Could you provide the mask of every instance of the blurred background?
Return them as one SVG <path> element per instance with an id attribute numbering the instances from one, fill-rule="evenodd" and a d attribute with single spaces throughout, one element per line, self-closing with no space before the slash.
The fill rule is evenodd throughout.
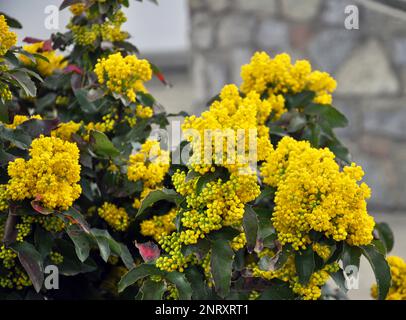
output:
<path id="1" fill-rule="evenodd" d="M 248 62 L 252 54 L 258 50 L 265 50 L 271 55 L 286 51 L 295 59 L 310 59 L 314 68 L 330 72 L 338 80 L 338 88 L 334 97 L 334 105 L 348 117 L 351 125 L 338 133 L 351 152 L 354 161 L 363 166 L 366 173 L 365 180 L 374 192 L 368 208 L 378 221 L 387 221 L 395 232 L 395 247 L 392 253 L 406 258 L 406 16 L 406 0 L 178 0 L 160 0 L 158 6 L 146 0 L 142 3 L 132 0 L 129 9 L 125 10 L 128 20 L 123 28 L 133 36 L 131 40 L 140 50 L 142 55 L 160 66 L 173 87 L 169 89 L 154 80 L 149 88 L 152 94 L 171 112 L 185 110 L 190 113 L 200 113 L 205 107 L 205 102 L 217 93 L 227 83 L 240 83 L 240 66 Z M 24 28 L 18 31 L 19 41 L 28 36 L 45 39 L 53 32 L 63 31 L 70 15 L 67 8 L 59 14 L 59 30 L 48 30 L 44 23 L 48 14 L 60 5 L 61 0 L 0 0 L 0 9 L 22 22 Z M 369 287 L 374 281 L 369 265 L 364 261 L 361 269 L 359 289 L 350 291 L 350 299 L 369 299 Z M 355 6 L 360 21 L 348 21 L 355 29 L 346 29 L 345 20 L 354 12 L 354 7 L 347 6 Z"/>

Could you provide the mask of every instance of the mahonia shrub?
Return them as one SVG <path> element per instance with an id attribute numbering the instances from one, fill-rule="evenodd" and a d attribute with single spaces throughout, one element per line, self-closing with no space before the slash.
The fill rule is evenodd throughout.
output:
<path id="1" fill-rule="evenodd" d="M 366 200 L 371 196 L 371 190 L 362 180 L 364 173 L 361 167 L 350 161 L 347 151 L 336 138 L 333 129 L 347 125 L 347 119 L 331 105 L 336 82 L 328 73 L 312 70 L 309 62 L 304 60 L 292 64 L 289 54 L 281 54 L 272 59 L 265 52 L 254 54 L 250 63 L 242 67 L 241 74 L 243 81 L 241 87 L 226 85 L 220 93 L 210 101 L 209 109 L 198 116 L 186 117 L 182 128 L 191 152 L 188 162 L 172 173 L 172 181 L 161 190 L 151 192 L 142 201 L 136 218 L 143 220 L 141 232 L 158 242 L 158 247 L 148 245 L 151 254 L 148 263 L 137 266 L 122 277 L 118 287 L 122 290 L 143 279 L 137 298 L 147 297 L 151 289 L 159 287 L 156 298 L 172 298 L 171 281 L 175 276 L 191 286 L 178 289 L 176 298 L 190 297 L 194 299 L 339 299 L 346 295 L 346 268 L 359 268 L 360 255 L 364 255 L 374 267 L 379 285 L 374 291 L 381 300 L 388 294 L 391 278 L 385 255 L 393 245 L 391 231 L 385 223 L 378 224 L 368 213 Z M 166 214 L 156 214 L 155 210 L 164 202 L 174 204 Z M 327 283 L 330 278 L 336 282 L 337 289 L 331 289 Z"/>
<path id="2" fill-rule="evenodd" d="M 332 106 L 332 95 L 337 84 L 328 73 L 313 70 L 307 60 L 292 62 L 288 54 L 280 54 L 272 58 L 264 52 L 255 53 L 250 63 L 241 68 L 242 85 L 227 84 L 208 104 L 209 108 L 199 116 L 168 115 L 148 90 L 149 81 L 155 76 L 165 85 L 169 85 L 158 67 L 142 57 L 135 46 L 128 42 L 130 35 L 121 28 L 126 19 L 122 9 L 129 6 L 128 0 L 66 0 L 61 3 L 60 10 L 68 8 L 72 14 L 65 33 L 53 33 L 49 39 L 25 38 L 23 47 L 16 47 L 16 34 L 9 28 L 20 24 L 4 14 L 0 14 L 0 205 L 0 297 L 12 295 L 22 299 L 286 299 L 340 299 L 345 294 L 345 271 L 348 266 L 358 268 L 361 254 L 368 259 L 376 272 L 377 284 L 372 291 L 375 298 L 401 298 L 401 263 L 385 256 L 393 247 L 393 236 L 386 223 L 378 223 L 368 214 L 366 202 L 371 192 L 363 181 L 363 169 L 350 161 L 348 150 L 336 138 L 334 128 L 347 126 L 347 119 Z M 185 139 L 176 151 L 190 156 L 175 164 L 175 155 L 152 135 L 154 128 L 165 129 L 171 116 L 186 116 L 182 128 Z M 60 277 L 60 290 L 47 290 L 44 285 L 44 266 L 57 264 Z M 338 290 L 329 289 L 327 282 L 332 277 L 338 285 Z"/>

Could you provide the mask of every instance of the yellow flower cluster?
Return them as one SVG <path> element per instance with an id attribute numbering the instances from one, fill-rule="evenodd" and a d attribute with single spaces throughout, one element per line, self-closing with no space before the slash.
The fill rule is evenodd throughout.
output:
<path id="1" fill-rule="evenodd" d="M 151 118 L 153 115 L 153 109 L 150 107 L 145 107 L 141 105 L 137 105 L 136 110 L 136 116 L 140 118 L 146 119 L 147 118 Z"/>
<path id="2" fill-rule="evenodd" d="M 249 165 L 265 159 L 272 148 L 269 138 L 269 129 L 265 126 L 265 122 L 269 116 L 272 110 L 271 104 L 265 100 L 261 100 L 259 94 L 250 91 L 245 98 L 241 97 L 237 87 L 233 85 L 226 85 L 221 92 L 219 101 L 214 101 L 208 111 L 203 112 L 200 117 L 192 116 L 186 118 L 182 128 L 188 139 L 192 144 L 193 154 L 188 162 L 195 171 L 203 175 L 213 169 L 216 164 L 225 167 L 232 173 L 242 168 L 246 169 Z"/>
<path id="3" fill-rule="evenodd" d="M 272 221 L 282 245 L 290 243 L 295 250 L 304 249 L 311 241 L 309 235 L 311 230 L 323 233 L 327 237 L 339 241 L 344 240 L 351 245 L 367 245 L 373 240 L 372 232 L 375 224 L 373 217 L 368 214 L 365 199 L 370 198 L 370 188 L 364 183 L 358 184 L 364 174 L 361 167 L 355 165 L 347 166 L 341 171 L 334 159 L 334 154 L 327 149 L 316 149 L 311 147 L 308 141 L 297 141 L 290 137 L 284 137 L 279 143 L 276 149 L 272 151 L 261 169 L 264 183 L 276 188 L 275 199 L 275 206 Z"/>
<path id="4" fill-rule="evenodd" d="M 80 179 L 79 150 L 76 144 L 65 141 L 55 137 L 47 137 L 41 136 L 32 142 L 29 153 L 31 158 L 27 160 L 19 158 L 8 164 L 8 173 L 10 177 L 7 187 L 9 195 L 13 200 L 36 199 L 40 201 L 47 208 L 54 209 L 58 208 L 65 210 L 70 207 L 73 203 L 81 194 L 81 188 L 78 183 Z"/>
<path id="5" fill-rule="evenodd" d="M 205 238 L 207 234 L 213 231 L 218 230 L 225 226 L 241 227 L 245 204 L 255 199 L 260 193 L 256 175 L 248 175 L 232 173 L 228 181 L 217 180 L 209 182 L 203 187 L 198 195 L 196 191 L 198 177 L 186 182 L 186 173 L 178 171 L 173 175 L 173 183 L 177 192 L 186 196 L 187 209 L 180 209 L 182 229 L 180 232 L 175 232 L 162 238 L 159 242 L 160 246 L 170 255 L 161 257 L 157 260 L 156 264 L 160 269 L 170 271 L 178 270 L 182 272 L 192 260 L 194 258 L 190 256 L 185 257 L 181 251 L 183 246 L 192 244 L 196 244 L 199 239 Z M 231 240 L 231 246 L 236 250 L 240 249 L 246 244 L 245 234 L 243 233 Z"/>
<path id="6" fill-rule="evenodd" d="M 5 124 L 6 127 L 10 129 L 15 129 L 20 125 L 25 122 L 29 120 L 34 119 L 42 120 L 42 117 L 39 115 L 28 116 L 24 115 L 15 115 L 11 124 Z"/>
<path id="7" fill-rule="evenodd" d="M 13 46 L 15 45 L 17 41 L 17 34 L 9 30 L 9 27 L 4 16 L 5 15 L 0 15 L 0 56 L 1 56 L 5 55 L 8 50 Z"/>
<path id="8" fill-rule="evenodd" d="M 3 103 L 12 99 L 12 93 L 7 83 L 0 82 L 0 98 Z M 0 71 L 1 73 L 1 69 Z"/>
<path id="9" fill-rule="evenodd" d="M 308 283 L 304 285 L 299 282 L 299 278 L 296 272 L 294 257 L 290 256 L 285 264 L 280 269 L 274 270 L 263 270 L 254 264 L 252 271 L 254 277 L 260 277 L 268 280 L 275 279 L 279 279 L 283 281 L 288 282 L 293 292 L 299 295 L 305 300 L 317 300 L 321 295 L 321 287 L 327 282 L 330 277 L 330 274 L 339 270 L 339 266 L 338 263 L 334 263 L 326 265 L 322 269 L 317 271 L 312 274 Z"/>
<path id="10" fill-rule="evenodd" d="M 122 11 L 118 11 L 110 18 L 102 23 L 96 23 L 89 25 L 76 25 L 72 23 L 69 24 L 68 27 L 73 33 L 73 38 L 76 44 L 83 46 L 91 46 L 95 44 L 96 40 L 100 39 L 104 41 L 118 42 L 123 41 L 129 37 L 128 33 L 121 30 L 121 26 L 127 19 Z M 75 7 L 71 6 L 71 10 L 74 15 L 80 15 L 85 11 L 85 7 Z M 92 18 L 90 12 L 86 11 L 88 18 Z"/>
<path id="11" fill-rule="evenodd" d="M 70 141 L 71 139 L 72 134 L 78 132 L 82 124 L 83 123 L 77 123 L 73 121 L 68 121 L 70 122 L 59 124 L 57 128 L 51 131 L 51 135 L 52 137 L 56 137 L 66 141 Z"/>
<path id="12" fill-rule="evenodd" d="M 70 6 L 69 9 L 72 13 L 72 14 L 76 16 L 80 15 L 85 11 L 86 7 L 84 3 L 77 3 Z"/>
<path id="13" fill-rule="evenodd" d="M 329 260 L 328 259 L 331 255 L 331 250 L 330 246 L 321 244 L 316 242 L 317 243 L 313 243 L 312 248 L 313 251 L 320 257 L 325 261 Z"/>
<path id="14" fill-rule="evenodd" d="M 94 70 L 98 78 L 99 83 L 106 86 L 111 92 L 118 94 L 122 94 L 128 98 L 131 102 L 135 102 L 136 96 L 136 92 L 146 92 L 146 88 L 144 86 L 144 82 L 149 81 L 152 76 L 152 70 L 148 61 L 144 59 L 139 59 L 134 55 L 130 55 L 123 57 L 119 51 L 118 53 L 112 54 L 105 58 L 98 59 L 98 62 L 95 67 Z"/>
<path id="15" fill-rule="evenodd" d="M 99 208 L 98 209 L 98 215 L 107 222 L 109 226 L 111 226 L 114 230 L 119 231 L 126 231 L 129 225 L 129 218 L 127 213 L 125 209 L 124 208 L 120 208 L 115 205 L 111 203 L 106 202 Z"/>
<path id="16" fill-rule="evenodd" d="M 49 255 L 49 257 L 52 263 L 54 263 L 56 265 L 63 263 L 64 259 L 63 255 L 58 252 L 54 251 L 51 251 Z"/>
<path id="17" fill-rule="evenodd" d="M 85 132 L 86 132 L 83 137 L 85 141 L 89 141 L 91 131 L 94 130 L 106 133 L 109 132 L 113 131 L 116 124 L 117 118 L 118 120 L 118 115 L 113 113 L 108 113 L 102 117 L 102 121 L 98 122 L 89 122 L 89 123 L 85 125 Z"/>
<path id="18" fill-rule="evenodd" d="M 161 149 L 160 146 L 159 141 L 153 140 L 148 140 L 143 144 L 142 144 L 140 149 L 137 153 L 130 155 L 129 159 L 127 175 L 130 181 L 143 181 L 144 187 L 149 188 L 155 188 L 162 182 L 169 169 L 169 152 Z"/>
<path id="19" fill-rule="evenodd" d="M 277 118 L 286 110 L 284 106 L 284 94 L 295 94 L 307 90 L 314 91 L 316 95 L 313 102 L 321 104 L 331 104 L 332 100 L 331 94 L 336 88 L 336 82 L 327 72 L 313 71 L 310 64 L 307 60 L 299 60 L 292 64 L 290 56 L 285 53 L 277 55 L 272 59 L 266 52 L 258 52 L 253 55 L 249 64 L 244 65 L 241 69 L 241 76 L 243 81 L 240 88 L 242 92 L 247 94 L 253 91 L 265 96 L 271 104 Z"/>
<path id="20" fill-rule="evenodd" d="M 167 214 L 159 216 L 154 215 L 152 219 L 143 221 L 140 225 L 141 229 L 141 234 L 145 236 L 149 236 L 154 238 L 154 240 L 158 242 L 162 237 L 168 235 L 176 229 L 175 225 L 174 220 L 176 216 L 177 212 L 175 209 L 171 209 Z"/>
<path id="21" fill-rule="evenodd" d="M 66 67 L 68 63 L 63 55 L 58 55 L 55 50 L 49 51 L 44 51 L 42 50 L 44 43 L 42 42 L 38 42 L 36 43 L 23 46 L 24 50 L 32 54 L 36 53 L 40 54 L 45 57 L 48 61 L 38 58 L 36 58 L 36 63 L 34 64 L 31 59 L 26 56 L 21 54 L 18 58 L 26 65 L 32 66 L 36 66 L 39 73 L 43 76 L 48 76 L 52 75 L 55 71 L 60 70 Z"/>
<path id="22" fill-rule="evenodd" d="M 387 261 L 390 267 L 391 275 L 392 279 L 392 283 L 387 296 L 385 300 L 406 300 L 406 263 L 401 257 L 395 256 L 388 256 Z M 373 298 L 377 299 L 378 293 L 377 285 L 373 285 L 371 289 L 371 294 Z"/>
<path id="23" fill-rule="evenodd" d="M 7 185 L 5 184 L 0 184 L 0 212 L 6 211 L 8 208 L 8 198 L 9 198 L 7 190 Z"/>
<path id="24" fill-rule="evenodd" d="M 0 268 L 2 269 L 2 273 L 0 275 L 0 287 L 4 288 L 21 290 L 25 287 L 31 286 L 31 282 L 28 276 L 24 270 L 17 264 L 17 254 L 11 249 L 5 247 L 5 245 L 0 245 Z M 31 232 L 31 226 L 35 219 L 33 216 L 22 216 L 20 222 L 16 224 L 17 235 L 16 240 L 21 243 Z M 4 223 L 0 223 L 0 234 L 4 234 Z"/>

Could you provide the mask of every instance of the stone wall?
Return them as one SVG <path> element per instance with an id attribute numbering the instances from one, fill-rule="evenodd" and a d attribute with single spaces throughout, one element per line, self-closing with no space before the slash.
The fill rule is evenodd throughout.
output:
<path id="1" fill-rule="evenodd" d="M 265 50 L 272 55 L 286 50 L 294 58 L 306 58 L 311 60 L 314 67 L 330 72 L 338 80 L 338 88 L 334 97 L 334 105 L 350 118 L 350 127 L 340 131 L 340 136 L 350 148 L 354 160 L 362 165 L 367 173 L 366 180 L 373 190 L 373 197 L 369 205 L 375 210 L 406 210 L 406 24 L 406 20 L 396 19 L 379 12 L 357 5 L 356 1 L 335 0 L 189 0 L 191 20 L 192 71 L 197 100 L 196 106 L 201 110 L 208 99 L 219 92 L 223 85 L 231 82 L 240 84 L 239 70 L 241 65 L 247 63 L 252 53 L 258 50 Z M 344 26 L 345 15 L 344 8 L 352 3 L 359 7 L 359 30 L 346 30 Z"/>

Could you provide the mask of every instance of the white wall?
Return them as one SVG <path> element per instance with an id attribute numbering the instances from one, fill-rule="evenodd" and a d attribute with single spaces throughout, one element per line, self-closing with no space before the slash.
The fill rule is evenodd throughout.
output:
<path id="1" fill-rule="evenodd" d="M 125 10 L 128 19 L 123 28 L 132 35 L 131 41 L 144 53 L 157 53 L 187 51 L 189 48 L 188 27 L 189 23 L 187 7 L 187 0 L 160 0 L 158 6 L 146 0 L 142 3 L 134 0 L 130 0 L 130 8 Z M 52 32 L 60 31 L 64 31 L 64 27 L 67 23 L 70 16 L 70 10 L 64 9 L 60 14 L 59 22 L 60 30 L 46 30 L 44 23 L 46 15 L 44 11 L 47 6 L 52 5 L 59 6 L 62 0 L 0 0 L 0 10 L 18 19 L 23 25 L 23 30 L 17 30 L 20 44 L 23 38 L 27 36 L 47 39 Z"/>

